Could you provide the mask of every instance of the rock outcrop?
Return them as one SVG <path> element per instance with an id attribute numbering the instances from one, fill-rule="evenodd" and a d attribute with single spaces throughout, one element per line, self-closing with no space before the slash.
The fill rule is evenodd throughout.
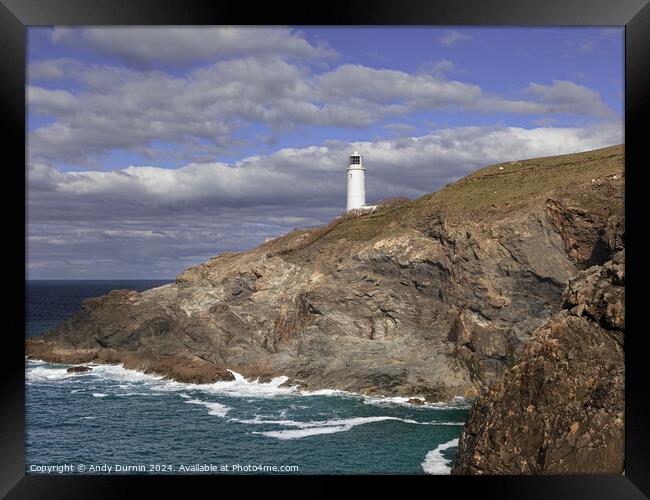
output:
<path id="1" fill-rule="evenodd" d="M 159 373 L 181 380 L 207 382 L 231 377 L 229 368 L 249 377 L 290 376 L 291 382 L 310 389 L 333 388 L 370 394 L 395 395 L 438 401 L 457 396 L 475 396 L 496 382 L 504 371 L 515 364 L 531 334 L 562 307 L 564 289 L 579 270 L 609 260 L 623 245 L 623 148 L 619 146 L 580 154 L 536 159 L 488 167 L 419 200 L 393 199 L 367 214 L 345 214 L 319 229 L 297 230 L 243 253 L 223 253 L 178 275 L 176 282 L 140 293 L 122 290 L 84 301 L 80 313 L 41 337 L 28 340 L 26 353 L 36 358 L 74 363 L 122 362 L 128 367 Z"/>
<path id="2" fill-rule="evenodd" d="M 91 371 L 93 369 L 87 366 L 72 366 L 74 367 L 70 367 L 67 369 L 67 373 L 83 373 Z"/>
<path id="3" fill-rule="evenodd" d="M 516 365 L 509 369 L 489 391 L 475 402 L 459 443 L 458 454 L 451 474 L 621 474 L 624 469 L 624 272 L 624 252 L 618 252 L 613 259 L 602 266 L 590 267 L 571 280 L 563 296 L 563 309 L 535 333 Z"/>

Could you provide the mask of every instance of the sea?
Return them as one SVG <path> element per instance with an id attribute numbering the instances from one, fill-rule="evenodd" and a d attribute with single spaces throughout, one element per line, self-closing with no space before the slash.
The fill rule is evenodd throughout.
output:
<path id="1" fill-rule="evenodd" d="M 333 390 L 305 392 L 293 387 L 281 387 L 287 377 L 277 377 L 267 383 L 245 379 L 234 371 L 235 380 L 204 384 L 181 383 L 114 365 L 90 364 L 91 372 L 67 373 L 68 365 L 26 359 L 26 474 L 449 474 L 461 431 L 469 412 L 470 401 L 460 398 L 445 404 L 412 405 L 403 398 L 372 397 Z M 169 283 L 161 280 L 65 281 L 29 280 L 26 287 L 26 336 L 42 334 L 78 311 L 83 299 L 98 296 L 114 289 L 144 290 Z"/>

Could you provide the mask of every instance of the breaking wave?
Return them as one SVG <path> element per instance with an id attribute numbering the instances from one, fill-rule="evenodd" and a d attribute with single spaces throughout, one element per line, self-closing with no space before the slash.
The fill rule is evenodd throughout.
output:
<path id="1" fill-rule="evenodd" d="M 252 432 L 255 434 L 259 434 L 280 439 L 296 439 L 319 434 L 328 434 L 348 431 L 357 426 L 377 422 L 391 420 L 414 424 L 420 424 L 417 421 L 388 416 L 376 416 L 372 417 L 358 417 L 343 419 L 335 419 L 323 421 L 318 421 L 304 422 L 288 420 L 263 420 L 259 419 L 247 420 L 237 420 L 242 423 L 253 424 L 274 424 L 287 427 L 295 427 L 298 429 L 258 432 Z"/>
<path id="2" fill-rule="evenodd" d="M 452 460 L 444 458 L 442 455 L 442 451 L 458 446 L 459 439 L 457 438 L 437 446 L 434 450 L 428 452 L 424 460 L 421 465 L 425 473 L 430 474 L 449 474 L 451 471 L 451 464 Z"/>
<path id="3" fill-rule="evenodd" d="M 67 373 L 67 367 L 72 365 L 58 365 L 29 359 L 26 374 L 27 381 L 53 381 L 69 379 L 82 376 L 100 378 L 128 383 L 141 382 L 148 382 L 151 390 L 160 392 L 197 391 L 211 394 L 238 397 L 272 397 L 284 395 L 289 396 L 332 396 L 361 398 L 364 404 L 384 407 L 399 406 L 407 406 L 411 408 L 468 409 L 471 405 L 471 400 L 460 397 L 454 398 L 451 402 L 439 403 L 425 403 L 417 406 L 407 402 L 411 397 L 395 397 L 369 396 L 336 389 L 325 389 L 309 391 L 299 390 L 297 386 L 287 385 L 288 377 L 284 376 L 273 377 L 269 382 L 259 382 L 259 379 L 253 380 L 244 378 L 241 374 L 229 369 L 235 380 L 201 384 L 179 382 L 165 378 L 161 375 L 147 374 L 140 371 L 124 368 L 122 364 L 111 365 L 90 363 L 91 371 L 82 373 Z M 133 386 L 120 385 L 119 388 L 132 388 Z"/>
<path id="4" fill-rule="evenodd" d="M 228 412 L 231 408 L 227 406 L 217 402 L 212 402 L 204 401 L 196 399 L 190 399 L 185 401 L 186 403 L 190 404 L 201 405 L 209 409 L 208 414 L 220 417 L 225 417 Z"/>
<path id="5" fill-rule="evenodd" d="M 358 426 L 385 421 L 393 421 L 417 425 L 462 426 L 465 422 L 445 421 L 430 421 L 421 422 L 413 419 L 384 415 L 304 421 L 285 419 L 286 407 L 275 419 L 271 416 L 255 416 L 249 419 L 229 417 L 231 407 L 216 401 L 203 399 L 198 395 L 244 398 L 248 399 L 305 396 L 326 396 L 351 397 L 363 404 L 384 407 L 406 406 L 416 412 L 421 408 L 456 409 L 467 407 L 467 400 L 458 398 L 450 404 L 427 403 L 416 406 L 409 403 L 407 397 L 386 397 L 366 396 L 338 390 L 300 391 L 297 387 L 286 385 L 288 377 L 280 376 L 264 382 L 244 378 L 240 373 L 230 370 L 235 380 L 201 384 L 179 382 L 156 375 L 125 368 L 121 365 L 85 364 L 93 370 L 81 373 L 67 373 L 67 367 L 72 365 L 61 365 L 28 360 L 26 374 L 27 380 L 48 383 L 66 383 L 71 380 L 115 383 L 108 386 L 102 384 L 102 392 L 90 392 L 94 385 L 86 389 L 75 389 L 69 393 L 91 394 L 96 398 L 105 398 L 109 396 L 145 396 L 175 394 L 184 399 L 184 403 L 206 407 L 209 414 L 229 421 L 251 426 L 264 425 L 272 427 L 250 433 L 282 440 L 298 439 L 310 436 L 346 432 Z M 440 452 L 457 444 L 455 440 L 440 446 L 428 453 L 422 466 L 426 473 L 447 473 L 448 467 Z"/>

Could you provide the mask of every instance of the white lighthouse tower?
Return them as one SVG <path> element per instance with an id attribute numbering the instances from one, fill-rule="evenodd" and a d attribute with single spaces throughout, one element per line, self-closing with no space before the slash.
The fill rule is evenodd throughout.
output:
<path id="1" fill-rule="evenodd" d="M 346 211 L 348 211 L 361 208 L 365 206 L 365 170 L 362 163 L 362 157 L 356 150 L 349 158 L 349 164 L 347 168 L 348 183 L 347 184 L 347 204 Z"/>

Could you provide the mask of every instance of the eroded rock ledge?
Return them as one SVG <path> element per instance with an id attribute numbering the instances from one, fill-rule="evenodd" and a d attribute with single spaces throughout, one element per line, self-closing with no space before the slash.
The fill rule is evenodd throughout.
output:
<path id="1" fill-rule="evenodd" d="M 515 366 L 506 371 L 500 380 L 484 395 L 475 402 L 459 442 L 458 455 L 451 474 L 621 474 L 624 469 L 624 336 L 625 327 L 624 306 L 624 252 L 620 251 L 613 260 L 601 266 L 593 266 L 572 279 L 563 295 L 563 310 L 553 316 L 547 324 L 538 329 Z"/>

